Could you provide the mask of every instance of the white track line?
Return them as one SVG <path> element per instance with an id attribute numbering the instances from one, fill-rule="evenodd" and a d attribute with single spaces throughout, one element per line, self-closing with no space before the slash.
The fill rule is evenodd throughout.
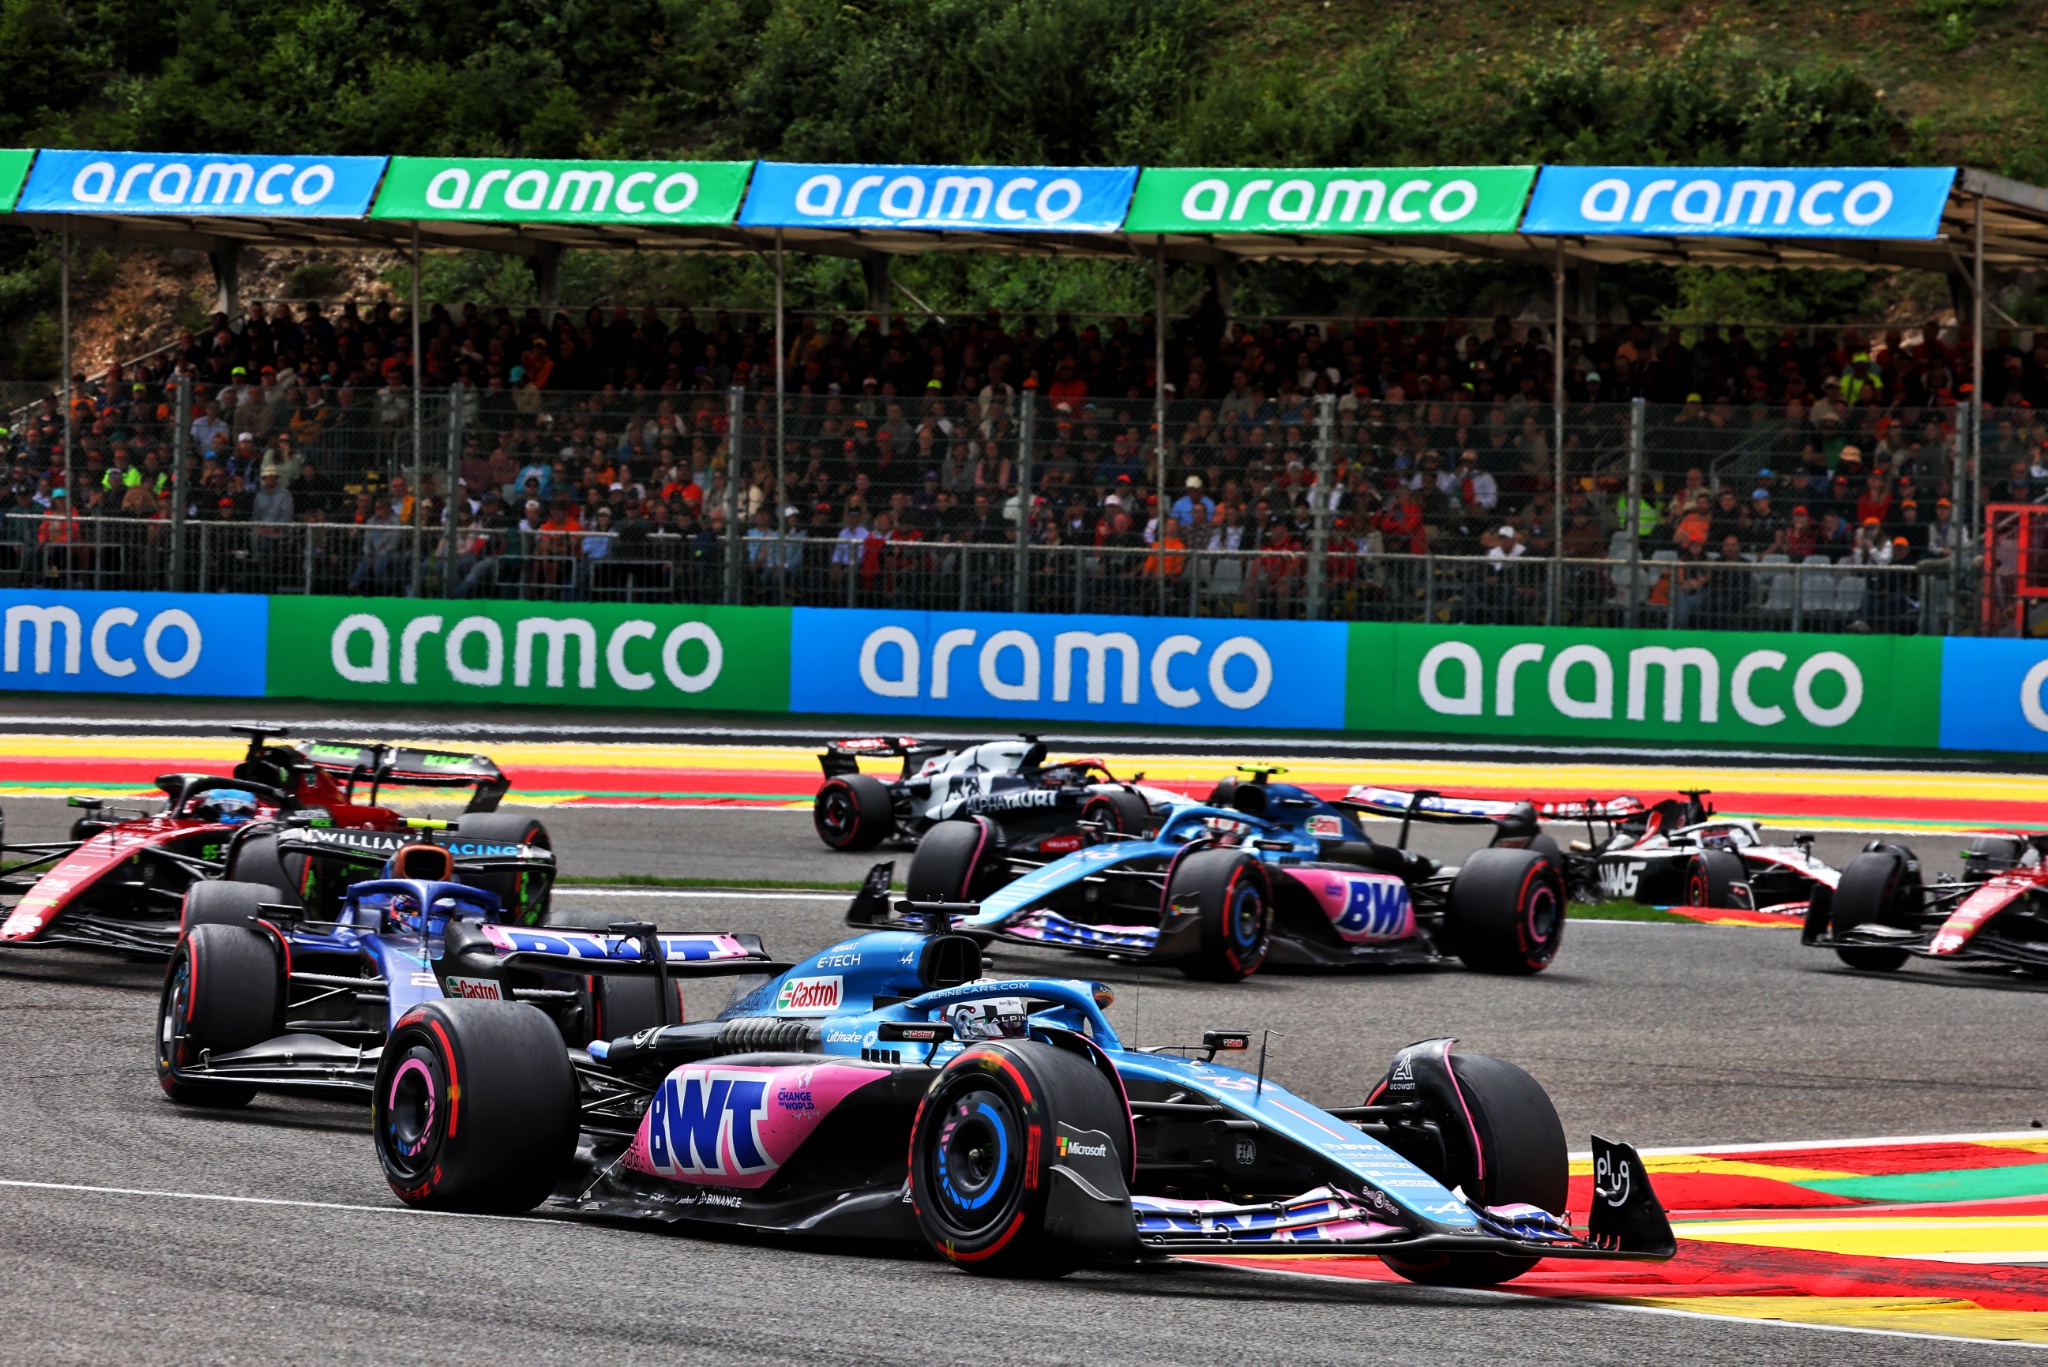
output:
<path id="1" fill-rule="evenodd" d="M 404 1206 L 383 1206 L 149 1189 L 135 1189 L 91 1185 L 0 1179 L 0 1187 L 49 1191 L 326 1210 L 559 1225 L 564 1221 L 531 1216 L 515 1216 L 427 1210 Z"/>
<path id="2" fill-rule="evenodd" d="M 1663 1306 L 1635 1305 L 1617 1301 L 1558 1296 L 1539 1296 L 1519 1292 L 1477 1288 L 1431 1288 L 1479 1298 L 1523 1300 L 1584 1307 L 1596 1310 L 1668 1316 L 1722 1324 L 1903 1338 L 1955 1344 L 1976 1344 L 2035 1350 L 2048 1349 L 2048 1344 L 2019 1340 L 1972 1337 L 1901 1330 L 1822 1324 L 1792 1320 L 1720 1314 Z M 1203 1263 L 1208 1267 L 1332 1283 L 1374 1287 L 1398 1284 L 1339 1277 L 1282 1267 Z"/>

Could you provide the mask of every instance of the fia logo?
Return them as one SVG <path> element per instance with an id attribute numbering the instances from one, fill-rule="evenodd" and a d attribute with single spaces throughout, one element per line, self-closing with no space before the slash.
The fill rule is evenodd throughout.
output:
<path id="1" fill-rule="evenodd" d="M 1632 1176 L 1631 1165 L 1626 1159 L 1614 1160 L 1612 1154 L 1602 1153 L 1596 1165 L 1595 1180 L 1595 1196 L 1610 1206 L 1618 1208 L 1627 1205 L 1632 1192 Z"/>
<path id="2" fill-rule="evenodd" d="M 1252 1167 L 1257 1161 L 1258 1153 L 1255 1141 L 1248 1138 L 1239 1138 L 1235 1145 L 1235 1163 L 1241 1167 Z"/>

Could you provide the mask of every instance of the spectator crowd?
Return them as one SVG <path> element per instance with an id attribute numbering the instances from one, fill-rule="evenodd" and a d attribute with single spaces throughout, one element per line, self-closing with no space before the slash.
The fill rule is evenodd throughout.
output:
<path id="1" fill-rule="evenodd" d="M 1069 556 L 1035 557 L 1056 605 L 1084 572 L 1111 580 L 1102 603 L 1142 602 L 1152 581 L 1179 580 L 1200 553 L 1241 552 L 1226 588 L 1255 597 L 1248 610 L 1287 614 L 1305 591 L 1307 553 L 1323 544 L 1331 592 L 1398 597 L 1424 591 L 1412 580 L 1363 573 L 1360 558 L 1428 554 L 1510 562 L 1530 557 L 1623 558 L 1632 526 L 1646 558 L 1835 560 L 1878 567 L 1942 559 L 1955 547 L 1959 424 L 1974 381 L 1951 329 L 1790 329 L 1754 339 L 1741 326 L 1567 328 L 1562 492 L 1549 398 L 1554 359 L 1544 328 L 1511 322 L 1228 323 L 1212 300 L 1169 332 L 1164 443 L 1154 421 L 1155 345 L 1150 319 L 791 317 L 786 343 L 787 400 L 777 414 L 773 320 L 718 311 L 594 308 L 573 313 L 435 306 L 422 321 L 421 394 L 413 393 L 412 325 L 394 305 L 255 305 L 152 356 L 14 411 L 8 538 L 47 564 L 77 565 L 85 516 L 135 524 L 155 539 L 170 515 L 182 428 L 187 518 L 245 525 L 251 574 L 287 574 L 262 541 L 292 523 L 359 527 L 314 586 L 328 591 L 407 592 L 417 539 L 443 593 L 570 597 L 635 592 L 774 599 L 897 598 L 946 562 L 977 602 L 1009 602 L 1011 559 L 941 549 L 1031 545 L 1100 551 L 1086 571 Z M 2024 348 L 2000 331 L 1986 352 L 1984 469 L 1963 474 L 1964 503 L 2048 501 L 2048 331 Z M 1627 465 L 1639 436 L 1646 466 L 1632 506 Z M 1681 592 L 1687 569 L 1660 581 L 1655 594 Z M 1647 401 L 1645 431 L 1631 433 L 1636 398 Z M 415 471 L 415 410 L 426 457 Z"/>

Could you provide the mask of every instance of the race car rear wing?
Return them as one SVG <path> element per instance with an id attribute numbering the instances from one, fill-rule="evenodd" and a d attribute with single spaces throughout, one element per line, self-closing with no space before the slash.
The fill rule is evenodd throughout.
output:
<path id="1" fill-rule="evenodd" d="M 1447 824 L 1499 823 L 1516 819 L 1532 809 L 1526 801 L 1463 797 L 1424 790 L 1397 790 L 1358 784 L 1332 805 L 1381 816 Z"/>
<path id="2" fill-rule="evenodd" d="M 357 781 L 367 781 L 371 786 L 370 801 L 374 805 L 379 788 L 386 783 L 408 786 L 474 788 L 474 794 L 464 811 L 475 813 L 494 811 L 512 783 L 487 756 L 402 746 L 374 745 L 312 740 L 303 747 L 305 758 L 316 768 L 347 780 L 351 801 Z"/>
<path id="3" fill-rule="evenodd" d="M 864 756 L 899 757 L 903 760 L 902 778 L 910 778 L 923 760 L 947 753 L 947 747 L 906 736 L 871 736 L 830 741 L 820 759 L 825 778 L 859 773 L 858 759 Z"/>

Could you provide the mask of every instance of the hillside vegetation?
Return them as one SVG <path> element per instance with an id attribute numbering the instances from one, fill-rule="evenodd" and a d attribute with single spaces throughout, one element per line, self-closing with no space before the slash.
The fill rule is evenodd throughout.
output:
<path id="1" fill-rule="evenodd" d="M 1552 0 L 854 0 L 418 0 L 148 4 L 135 0 L 0 0 L 0 145 L 279 152 L 721 157 L 1023 163 L 1397 164 L 1529 161 L 1971 164 L 2047 184 L 2048 0 L 1903 0 L 1899 3 L 1568 3 Z M 1337 281 L 1303 270 L 1262 271 L 1247 302 L 1285 308 L 1336 290 L 1362 307 L 1437 312 L 1514 277 L 1490 266 L 1470 272 L 1385 272 Z M 923 285 L 946 296 L 1032 304 L 1145 295 L 1137 272 L 951 262 L 924 266 Z M 589 263 L 573 281 L 587 288 L 751 294 L 759 265 Z M 1855 272 L 1721 288 L 1731 304 L 1811 318 L 1871 306 L 1871 283 Z M 6 242 L 0 317 L 15 322 L 48 306 L 48 251 L 19 233 Z M 1641 313 L 1684 309 L 1703 287 L 1667 272 L 1634 271 L 1605 287 Z M 526 288 L 501 262 L 445 262 L 437 282 L 503 296 Z M 818 263 L 797 284 L 812 303 L 841 302 L 854 286 L 844 263 Z"/>

